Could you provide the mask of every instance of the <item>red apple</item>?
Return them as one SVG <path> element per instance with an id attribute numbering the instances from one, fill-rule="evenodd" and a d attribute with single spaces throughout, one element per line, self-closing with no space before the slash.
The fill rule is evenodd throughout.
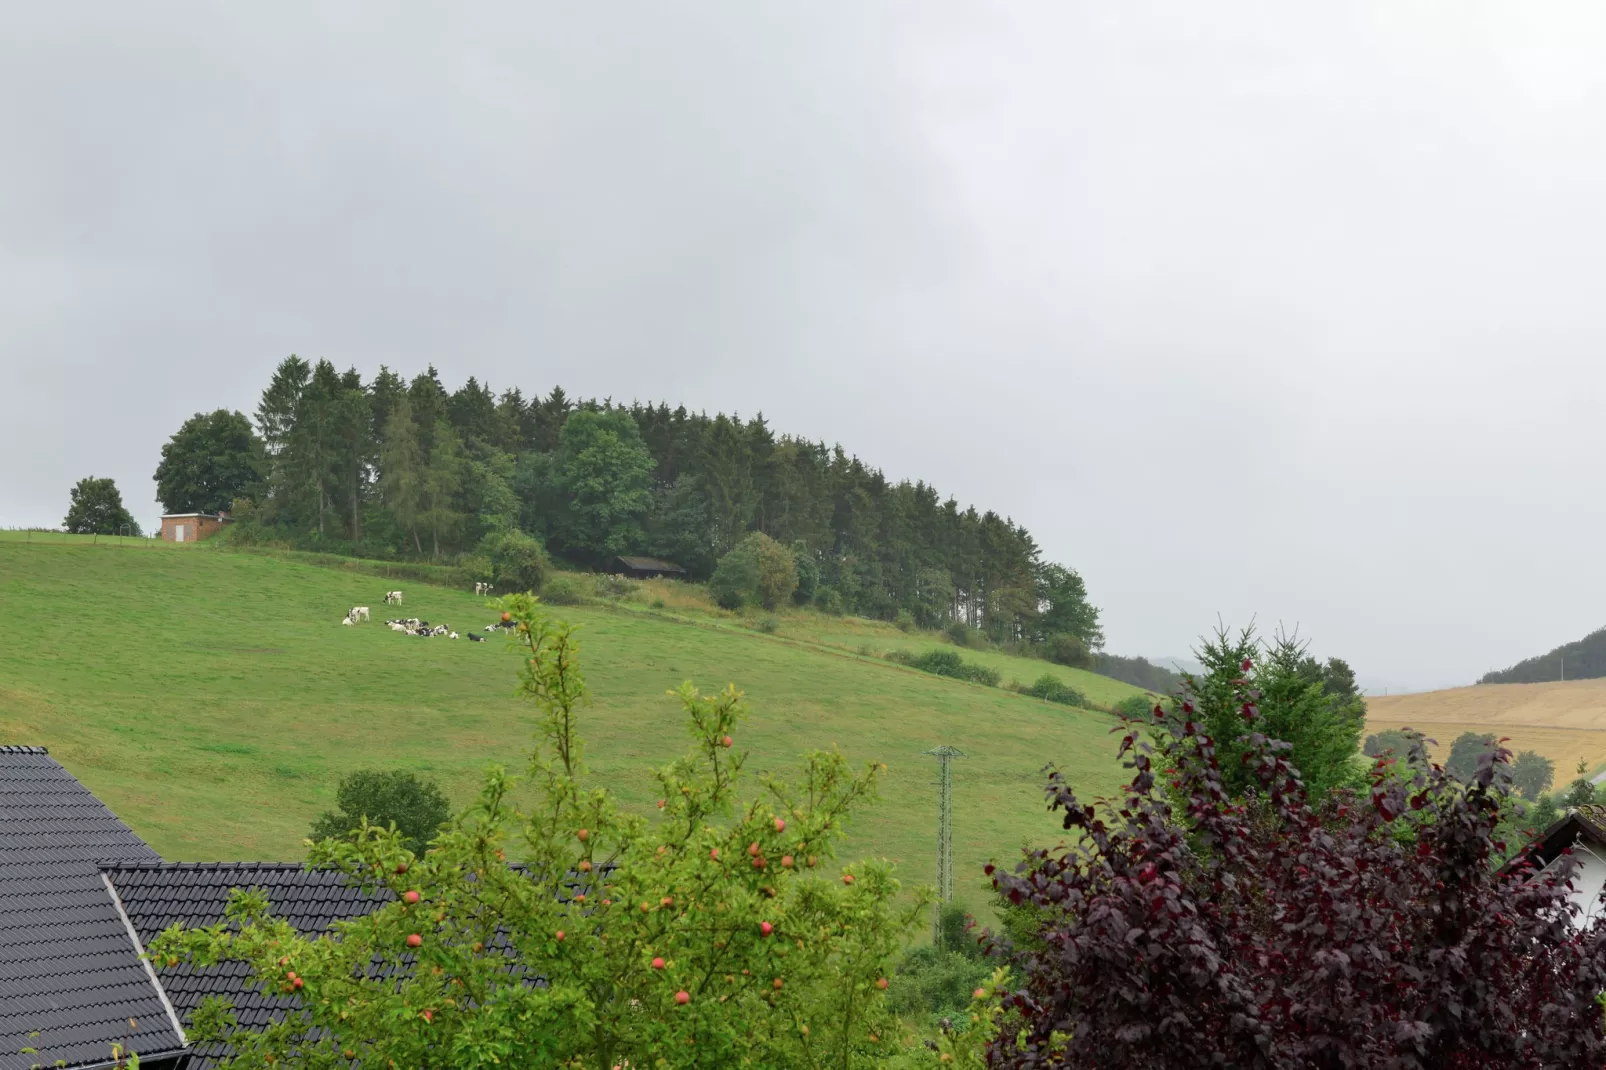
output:
<path id="1" fill-rule="evenodd" d="M 420 1013 L 427 1022 L 432 1022 L 433 1018 L 433 1009 L 426 1009 Z"/>
<path id="2" fill-rule="evenodd" d="M 561 942 L 565 940 L 566 934 L 562 929 L 556 931 L 555 936 L 557 941 Z"/>
<path id="3" fill-rule="evenodd" d="M 420 934 L 409 934 L 406 938 L 406 945 L 411 948 L 416 948 L 422 945 L 422 938 Z"/>
<path id="4" fill-rule="evenodd" d="M 589 838 L 589 832 L 587 828 L 582 828 L 577 831 L 577 838 L 582 842 L 586 842 Z"/>
<path id="5" fill-rule="evenodd" d="M 761 923 L 760 929 L 763 936 L 767 937 L 771 935 L 773 931 L 773 927 L 771 923 L 767 921 Z"/>
<path id="6" fill-rule="evenodd" d="M 420 894 L 415 890 L 409 890 L 403 894 L 403 899 L 406 904 L 417 904 L 420 900 Z"/>
<path id="7" fill-rule="evenodd" d="M 719 849 L 716 847 L 711 849 L 710 854 L 710 859 L 716 861 L 719 859 Z"/>
<path id="8" fill-rule="evenodd" d="M 779 990 L 783 987 L 783 983 L 782 979 L 777 977 L 773 981 L 773 987 L 775 990 Z"/>
<path id="9" fill-rule="evenodd" d="M 665 968 L 665 960 L 661 957 L 655 957 L 651 962 L 651 967 L 656 970 L 661 970 Z"/>
<path id="10" fill-rule="evenodd" d="M 674 901 L 672 897 L 663 897 L 661 900 L 661 906 L 667 908 L 673 906 Z"/>
<path id="11" fill-rule="evenodd" d="M 793 868 L 794 860 L 791 855 L 782 855 L 781 862 L 782 867 L 788 869 Z"/>
<path id="12" fill-rule="evenodd" d="M 504 611 L 501 615 L 501 619 L 504 623 L 511 620 L 511 616 L 510 612 Z"/>
<path id="13" fill-rule="evenodd" d="M 756 841 L 749 845 L 747 853 L 752 857 L 757 857 L 760 851 L 760 846 Z"/>
<path id="14" fill-rule="evenodd" d="M 396 864 L 395 871 L 398 874 L 404 874 L 407 870 L 407 864 L 404 862 Z"/>
<path id="15" fill-rule="evenodd" d="M 677 1004 L 682 1005 L 689 1003 L 691 996 L 686 990 L 681 990 L 676 993 L 674 998 Z"/>
<path id="16" fill-rule="evenodd" d="M 977 988 L 973 994 L 973 998 L 978 1000 L 986 998 L 986 991 L 982 988 Z"/>
<path id="17" fill-rule="evenodd" d="M 765 859 L 761 856 L 753 859 L 752 864 L 753 868 L 760 870 L 764 869 L 767 863 Z"/>
<path id="18" fill-rule="evenodd" d="M 731 748 L 733 745 L 733 739 L 729 734 L 722 737 L 722 745 L 726 748 Z"/>
<path id="19" fill-rule="evenodd" d="M 842 882 L 846 885 L 851 885 L 854 881 L 854 876 L 851 874 L 844 874 L 842 877 Z"/>
<path id="20" fill-rule="evenodd" d="M 583 873 L 590 872 L 592 868 L 592 863 L 588 860 L 581 860 L 578 864 L 578 870 Z"/>
<path id="21" fill-rule="evenodd" d="M 776 832 L 779 833 L 784 832 L 786 828 L 786 822 L 781 818 L 778 817 L 774 819 L 774 827 Z"/>
<path id="22" fill-rule="evenodd" d="M 297 977 L 292 980 L 292 984 L 295 989 L 301 989 L 304 983 L 302 979 Z"/>
<path id="23" fill-rule="evenodd" d="M 887 979 L 883 977 L 878 979 L 876 982 L 876 988 L 883 990 L 887 989 L 889 983 Z"/>

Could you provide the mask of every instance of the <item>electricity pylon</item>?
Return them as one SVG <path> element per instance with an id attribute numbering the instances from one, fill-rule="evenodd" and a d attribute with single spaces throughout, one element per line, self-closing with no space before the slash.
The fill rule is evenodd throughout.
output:
<path id="1" fill-rule="evenodd" d="M 923 753 L 936 757 L 939 763 L 939 783 L 938 842 L 936 879 L 938 895 L 934 920 L 934 941 L 940 937 L 939 927 L 942 908 L 953 896 L 952 830 L 952 797 L 951 760 L 955 757 L 967 757 L 963 752 L 947 744 Z"/>

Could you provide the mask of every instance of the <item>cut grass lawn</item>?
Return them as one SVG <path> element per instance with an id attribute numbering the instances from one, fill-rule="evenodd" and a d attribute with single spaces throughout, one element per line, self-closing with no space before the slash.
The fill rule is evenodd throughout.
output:
<path id="1" fill-rule="evenodd" d="M 0 537 L 0 743 L 43 744 L 169 860 L 295 859 L 312 818 L 332 805 L 338 778 L 357 768 L 405 768 L 435 776 L 458 804 L 470 800 L 488 763 L 521 771 L 529 753 L 534 710 L 513 697 L 516 661 L 503 644 L 414 638 L 384 628 L 383 579 L 268 555 L 222 552 L 206 546 L 90 545 Z M 889 764 L 882 800 L 858 819 L 849 852 L 894 859 L 907 883 L 934 878 L 935 766 L 922 752 L 948 742 L 970 755 L 955 764 L 955 858 L 962 901 L 981 907 L 985 894 L 979 867 L 989 858 L 1011 859 L 1020 843 L 1057 840 L 1059 823 L 1044 814 L 1040 768 L 1052 760 L 1088 795 L 1111 792 L 1124 778 L 1114 755 L 1111 717 L 921 673 L 841 648 L 869 628 L 874 646 L 935 644 L 882 626 L 798 617 L 766 636 L 733 622 L 646 608 L 556 607 L 553 613 L 582 626 L 583 665 L 593 697 L 583 724 L 590 769 L 630 804 L 650 813 L 654 799 L 650 770 L 684 751 L 688 741 L 677 703 L 665 693 L 688 678 L 710 691 L 733 681 L 746 692 L 753 713 L 738 744 L 750 750 L 749 771 L 790 771 L 804 751 L 837 745 L 855 762 L 878 759 Z M 469 593 L 402 581 L 405 613 L 468 631 L 494 619 L 484 600 Z M 1022 659 L 1006 659 L 1061 674 L 1098 702 L 1138 692 L 1126 685 Z M 342 628 L 339 619 L 353 603 L 372 606 L 376 624 Z M 1031 670 L 999 666 L 1008 678 Z"/>

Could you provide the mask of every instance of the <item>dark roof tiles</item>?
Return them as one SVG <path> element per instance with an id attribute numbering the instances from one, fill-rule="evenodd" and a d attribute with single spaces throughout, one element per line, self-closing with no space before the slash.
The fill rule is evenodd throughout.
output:
<path id="1" fill-rule="evenodd" d="M 105 1063 L 115 1042 L 149 1055 L 175 1051 L 182 1043 L 99 873 L 100 862 L 155 862 L 159 857 L 42 748 L 0 745 L 0 1070 L 25 1070 L 36 1065 Z"/>

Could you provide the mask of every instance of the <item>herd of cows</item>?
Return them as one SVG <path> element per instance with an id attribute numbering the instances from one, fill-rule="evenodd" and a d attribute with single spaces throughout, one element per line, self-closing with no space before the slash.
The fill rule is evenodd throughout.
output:
<path id="1" fill-rule="evenodd" d="M 427 621 L 416 618 L 387 619 L 386 624 L 390 629 L 399 633 L 428 638 L 433 637 L 460 638 L 460 634 L 444 625 L 432 625 Z M 342 626 L 353 626 L 371 621 L 370 608 L 366 606 L 353 606 L 341 621 Z M 385 591 L 383 602 L 388 605 L 400 605 L 402 601 L 402 591 Z M 476 595 L 489 595 L 492 591 L 492 585 L 485 583 L 475 583 Z M 484 631 L 491 632 L 501 628 L 512 627 L 508 622 L 496 622 L 485 627 Z M 466 637 L 472 642 L 485 642 L 484 636 L 470 633 Z"/>

